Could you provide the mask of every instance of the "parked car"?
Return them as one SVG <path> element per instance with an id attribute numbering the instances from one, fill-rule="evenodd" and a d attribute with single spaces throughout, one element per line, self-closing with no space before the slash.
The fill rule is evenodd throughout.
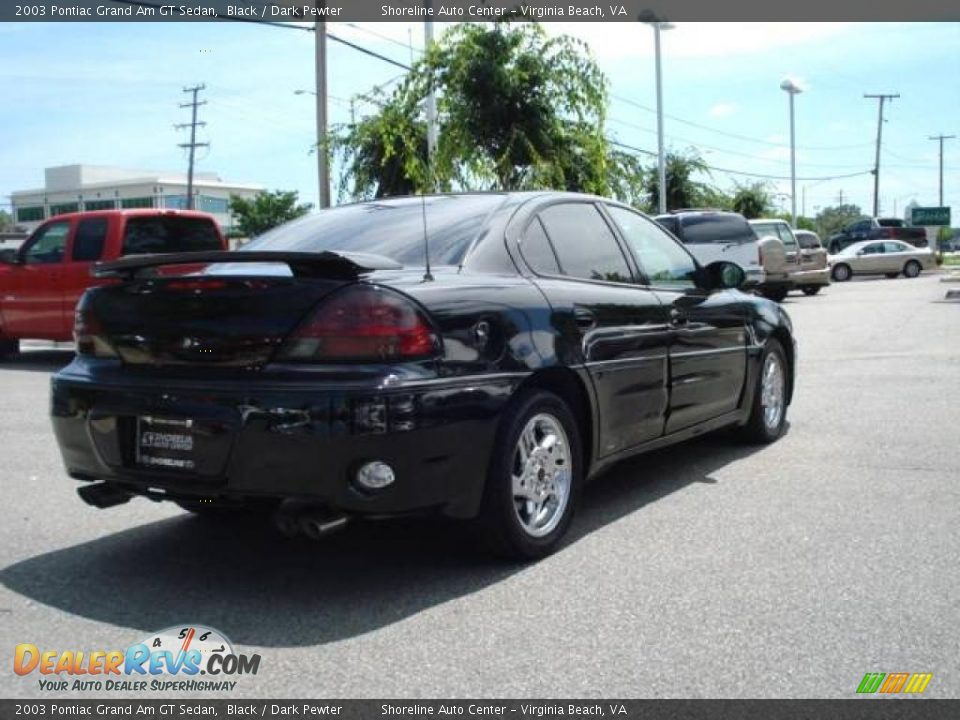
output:
<path id="1" fill-rule="evenodd" d="M 774 236 L 759 237 L 744 217 L 740 214 L 713 210 L 683 210 L 657 216 L 656 220 L 682 242 L 701 264 L 707 264 L 719 260 L 736 263 L 746 274 L 746 287 L 757 291 L 769 298 L 779 302 L 786 296 L 792 285 L 787 272 L 786 250 L 784 244 Z"/>
<path id="2" fill-rule="evenodd" d="M 928 246 L 925 227 L 908 227 L 902 220 L 895 218 L 866 218 L 846 226 L 841 232 L 830 237 L 828 241 L 828 249 L 830 254 L 836 254 L 848 246 L 858 242 L 883 239 L 898 240 L 920 248 Z"/>
<path id="3" fill-rule="evenodd" d="M 90 271 L 95 262 L 111 260 L 127 255 L 178 252 L 221 250 L 226 248 L 225 241 L 213 217 L 205 213 L 169 210 L 140 209 L 95 211 L 58 215 L 40 225 L 16 251 L 0 255 L 0 357 L 17 354 L 21 339 L 71 340 L 75 306 L 83 291 L 104 281 L 93 278 Z"/>
<path id="4" fill-rule="evenodd" d="M 237 252 L 128 258 L 101 265 L 98 275 L 120 281 L 86 291 L 76 311 L 77 358 L 52 379 L 52 422 L 66 468 L 86 502 L 104 508 L 138 495 L 173 501 L 195 512 L 268 509 L 285 531 L 320 536 L 352 516 L 432 511 L 473 520 L 491 547 L 513 557 L 534 558 L 554 550 L 569 526 L 583 481 L 623 458 L 732 425 L 754 441 L 771 442 L 781 435 L 794 386 L 795 347 L 789 316 L 774 302 L 732 289 L 745 279 L 737 265 L 721 261 L 702 267 L 681 244 L 646 216 L 619 202 L 572 193 L 538 192 L 446 195 L 376 200 L 322 211 L 273 229 Z M 199 260 L 213 264 L 187 278 L 152 275 L 158 267 Z"/>
<path id="5" fill-rule="evenodd" d="M 791 287 L 799 289 L 812 284 L 802 264 L 802 255 L 800 251 L 799 244 L 794 231 L 787 221 L 777 218 L 761 218 L 748 221 L 761 238 L 768 236 L 773 236 L 780 240 L 784 245 L 786 256 L 786 269 L 791 283 Z"/>
<path id="6" fill-rule="evenodd" d="M 871 242 L 867 241 L 848 246 L 841 253 L 829 255 L 832 279 L 839 282 L 847 281 L 854 275 L 882 274 L 889 278 L 895 278 L 901 274 L 909 278 L 917 277 L 924 270 L 931 270 L 936 266 L 934 254 L 928 248 L 917 248 L 899 241 Z"/>
<path id="7" fill-rule="evenodd" d="M 830 269 L 828 263 L 828 255 L 816 233 L 806 230 L 798 230 L 794 232 L 800 248 L 801 269 L 792 276 L 797 287 L 806 295 L 815 295 L 824 287 L 830 285 Z"/>

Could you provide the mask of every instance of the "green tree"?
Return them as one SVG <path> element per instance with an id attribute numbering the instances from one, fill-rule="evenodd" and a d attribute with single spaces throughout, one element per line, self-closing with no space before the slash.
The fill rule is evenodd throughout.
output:
<path id="1" fill-rule="evenodd" d="M 749 219 L 753 219 L 768 216 L 772 209 L 771 199 L 766 183 L 757 182 L 749 184 L 736 184 L 732 205 L 734 210 Z"/>
<path id="2" fill-rule="evenodd" d="M 245 237 L 253 237 L 281 224 L 306 214 L 312 208 L 312 204 L 298 204 L 298 193 L 294 191 L 285 191 L 277 190 L 270 192 L 261 192 L 251 199 L 246 199 L 232 194 L 229 205 L 230 212 L 236 219 L 236 227 Z"/>
<path id="3" fill-rule="evenodd" d="M 8 228 L 13 226 L 13 219 L 10 213 L 0 209 L 0 230 L 4 230 Z"/>
<path id="4" fill-rule="evenodd" d="M 341 161 L 340 195 L 362 198 L 436 190 L 553 188 L 615 195 L 631 202 L 640 196 L 642 168 L 633 156 L 612 149 L 604 130 L 608 83 L 583 42 L 565 36 L 549 38 L 539 24 L 499 22 L 491 25 L 463 23 L 450 29 L 415 66 L 389 97 L 383 99 L 376 114 L 359 122 L 334 128 L 328 150 Z M 428 167 L 423 107 L 431 88 L 437 92 L 438 136 L 432 166 Z"/>
<path id="5" fill-rule="evenodd" d="M 684 153 L 667 152 L 665 165 L 666 185 L 666 202 L 668 210 L 673 210 L 703 206 L 706 198 L 715 197 L 716 191 L 706 184 L 694 179 L 696 175 L 709 175 L 709 168 L 696 151 L 691 147 Z M 658 207 L 659 189 L 659 178 L 655 165 L 645 176 L 644 183 L 649 207 L 654 208 Z"/>
<path id="6" fill-rule="evenodd" d="M 816 216 L 816 225 L 823 240 L 827 239 L 838 232 L 845 226 L 860 219 L 865 216 L 859 206 L 851 204 L 824 207 Z"/>

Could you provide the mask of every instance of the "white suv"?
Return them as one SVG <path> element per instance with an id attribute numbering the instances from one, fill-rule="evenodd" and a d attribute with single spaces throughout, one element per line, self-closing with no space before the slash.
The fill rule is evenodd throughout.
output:
<path id="1" fill-rule="evenodd" d="M 787 272 L 785 244 L 773 235 L 760 238 L 745 218 L 738 213 L 710 210 L 681 210 L 655 217 L 657 221 L 680 240 L 703 266 L 718 260 L 734 262 L 744 270 L 746 277 L 745 289 L 755 289 L 765 296 L 778 302 L 784 298 L 792 285 Z"/>

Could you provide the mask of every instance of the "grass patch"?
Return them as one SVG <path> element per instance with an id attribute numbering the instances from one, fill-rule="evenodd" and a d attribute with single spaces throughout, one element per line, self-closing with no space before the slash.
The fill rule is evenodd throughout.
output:
<path id="1" fill-rule="evenodd" d="M 960 267 L 960 255 L 953 254 L 955 255 L 945 255 L 943 259 L 943 267 Z"/>

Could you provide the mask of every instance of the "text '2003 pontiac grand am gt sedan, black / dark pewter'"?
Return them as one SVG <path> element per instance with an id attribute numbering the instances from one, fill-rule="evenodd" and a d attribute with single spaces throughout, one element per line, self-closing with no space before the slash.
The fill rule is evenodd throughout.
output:
<path id="1" fill-rule="evenodd" d="M 239 251 L 132 257 L 100 265 L 95 272 L 114 281 L 86 292 L 76 309 L 77 358 L 52 379 L 52 419 L 67 470 L 89 504 L 106 508 L 137 495 L 172 500 L 197 513 L 270 508 L 282 528 L 317 536 L 351 518 L 432 511 L 472 521 L 491 548 L 510 557 L 535 558 L 554 550 L 569 527 L 583 482 L 617 460 L 730 425 L 754 441 L 771 442 L 782 434 L 794 384 L 795 348 L 789 316 L 774 302 L 740 292 L 741 268 L 721 261 L 702 268 L 678 241 L 645 215 L 612 200 L 570 193 L 536 192 L 437 195 L 361 202 L 298 219 L 264 234 Z M 194 264 L 189 273 L 174 274 L 177 264 Z"/>

